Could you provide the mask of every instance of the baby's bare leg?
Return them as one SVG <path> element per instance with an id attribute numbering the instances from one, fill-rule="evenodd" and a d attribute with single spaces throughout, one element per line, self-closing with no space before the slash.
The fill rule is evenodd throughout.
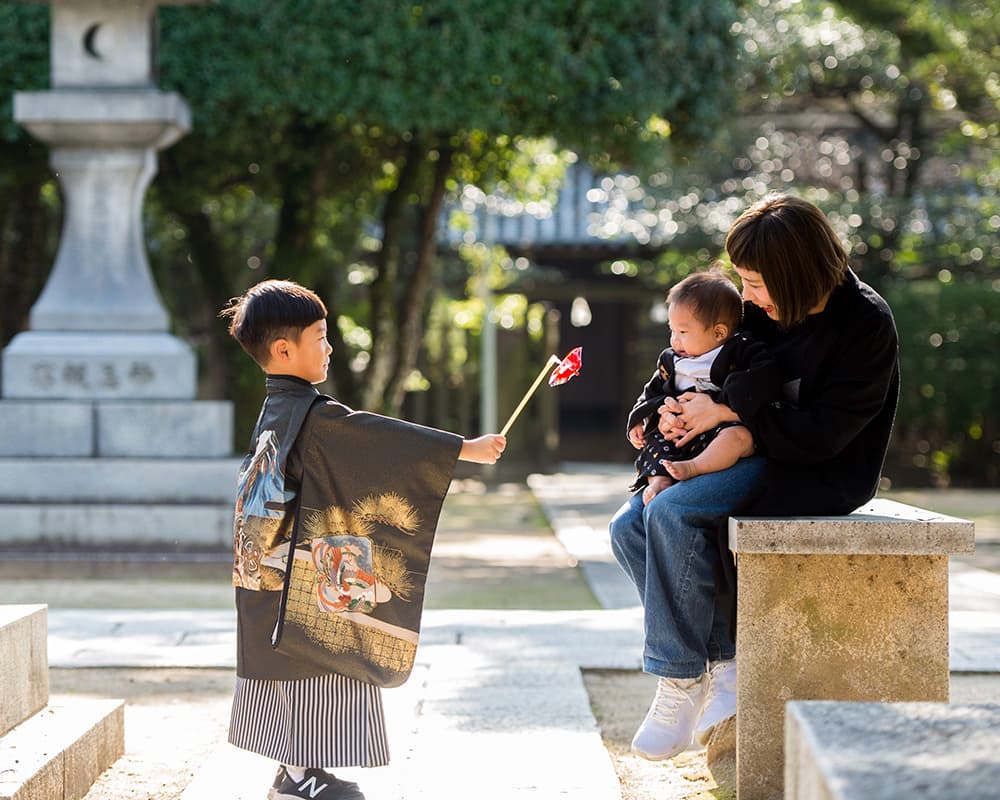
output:
<path id="1" fill-rule="evenodd" d="M 648 484 L 645 488 L 642 495 L 644 504 L 648 504 L 650 500 L 660 492 L 674 483 L 674 479 L 668 476 L 653 475 L 648 478 Z"/>
<path id="2" fill-rule="evenodd" d="M 724 428 L 701 454 L 692 459 L 683 461 L 666 461 L 662 462 L 669 474 L 676 480 L 687 480 L 701 474 L 722 471 L 734 465 L 741 458 L 751 455 L 754 449 L 752 436 L 747 428 L 740 425 Z"/>

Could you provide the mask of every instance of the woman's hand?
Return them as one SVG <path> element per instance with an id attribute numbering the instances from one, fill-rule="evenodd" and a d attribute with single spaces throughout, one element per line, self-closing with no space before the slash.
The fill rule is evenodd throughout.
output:
<path id="1" fill-rule="evenodd" d="M 694 392 L 686 392 L 677 398 L 680 411 L 676 414 L 685 431 L 684 435 L 675 440 L 678 447 L 684 446 L 695 437 L 718 426 L 723 422 L 732 421 L 739 421 L 739 416 L 726 405 L 714 401 L 706 394 Z"/>
<path id="2" fill-rule="evenodd" d="M 679 416 L 683 409 L 677 399 L 668 396 L 657 410 L 660 417 L 657 428 L 666 440 L 675 442 L 681 438 L 687 433 L 684 420 Z"/>

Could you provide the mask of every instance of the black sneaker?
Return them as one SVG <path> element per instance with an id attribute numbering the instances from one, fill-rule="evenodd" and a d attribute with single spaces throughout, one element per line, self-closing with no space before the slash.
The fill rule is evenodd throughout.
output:
<path id="1" fill-rule="evenodd" d="M 273 784 L 268 794 L 268 800 L 365 800 L 364 796 L 356 784 L 338 779 L 331 774 L 317 768 L 307 769 L 302 780 L 297 783 L 289 776 L 284 766 L 280 766 Z"/>

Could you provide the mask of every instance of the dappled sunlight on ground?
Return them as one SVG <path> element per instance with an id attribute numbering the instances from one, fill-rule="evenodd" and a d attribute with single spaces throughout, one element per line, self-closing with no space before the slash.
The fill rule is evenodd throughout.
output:
<path id="1" fill-rule="evenodd" d="M 656 688 L 656 677 L 637 671 L 589 670 L 584 672 L 584 680 L 604 743 L 611 756 L 622 787 L 622 800 L 711 800 L 715 798 L 735 798 L 734 793 L 720 787 L 706 765 L 706 750 L 695 746 L 668 761 L 651 762 L 629 751 L 631 739 L 646 713 Z"/>

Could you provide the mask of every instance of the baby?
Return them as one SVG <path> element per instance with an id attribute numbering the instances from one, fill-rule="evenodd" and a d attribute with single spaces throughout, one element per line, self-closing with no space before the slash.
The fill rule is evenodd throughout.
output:
<path id="1" fill-rule="evenodd" d="M 630 490 L 637 491 L 642 487 L 644 504 L 674 482 L 726 469 L 755 450 L 751 432 L 739 422 L 726 422 L 679 447 L 658 430 L 659 414 L 655 413 L 669 396 L 680 400 L 685 392 L 709 392 L 714 399 L 721 399 L 738 384 L 741 390 L 763 391 L 777 395 L 779 385 L 772 360 L 763 346 L 737 331 L 742 319 L 743 303 L 739 289 L 721 272 L 714 270 L 691 274 L 674 286 L 667 296 L 670 346 L 659 354 L 657 368 L 629 415 L 627 426 L 628 440 L 641 451 L 636 460 L 637 477 Z M 744 379 L 729 386 L 726 382 L 733 373 L 741 373 Z"/>

